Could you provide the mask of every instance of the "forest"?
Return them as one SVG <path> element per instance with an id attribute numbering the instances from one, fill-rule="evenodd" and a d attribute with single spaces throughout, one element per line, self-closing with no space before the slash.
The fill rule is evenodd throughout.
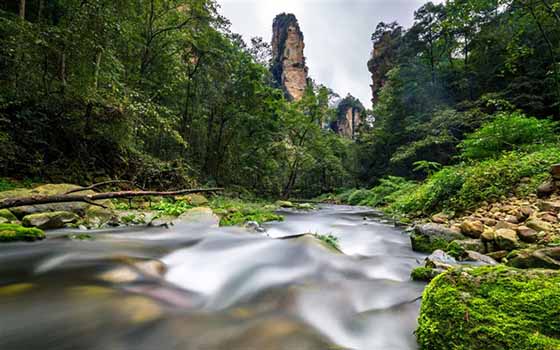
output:
<path id="1" fill-rule="evenodd" d="M 233 31 L 217 0 L 7 0 L 0 2 L 0 300 L 5 316 L 30 298 L 36 314 L 42 314 L 33 293 L 49 298 L 62 280 L 60 306 L 73 311 L 64 317 L 42 320 L 80 325 L 92 330 L 90 342 L 102 348 L 146 350 L 160 340 L 164 349 L 238 349 L 322 349 L 326 348 L 424 350 L 560 350 L 560 18 L 560 0 L 451 0 L 426 3 L 415 10 L 409 27 L 395 21 L 371 22 L 371 56 L 362 61 L 371 74 L 371 101 L 362 101 L 308 77 L 301 30 L 294 14 L 280 14 L 273 23 L 273 38 L 247 38 Z M 38 337 L 26 337 L 14 325 L 0 347 L 29 350 L 39 344 Z M 90 319 L 91 311 L 111 310 L 119 315 L 102 320 L 124 332 L 110 332 Z M 50 344 L 84 332 L 78 326 L 55 331 Z M 26 322 L 37 335 L 48 330 L 30 318 Z M 97 302 L 85 308 L 79 297 L 90 296 Z M 144 334 L 144 341 L 132 341 L 129 334 Z M 391 305 L 380 307 L 379 297 Z"/>

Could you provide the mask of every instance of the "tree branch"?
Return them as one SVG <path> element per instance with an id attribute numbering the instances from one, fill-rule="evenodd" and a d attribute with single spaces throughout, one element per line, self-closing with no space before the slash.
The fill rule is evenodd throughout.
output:
<path id="1" fill-rule="evenodd" d="M 12 198 L 7 198 L 0 201 L 0 209 L 10 208 L 22 206 L 55 203 L 83 202 L 88 203 L 99 200 L 122 198 L 127 198 L 149 196 L 160 196 L 165 197 L 182 195 L 194 193 L 199 193 L 218 192 L 223 191 L 223 188 L 209 188 L 205 189 L 192 189 L 168 192 L 148 191 L 130 191 L 110 192 L 88 195 L 70 194 L 48 195 L 36 195 L 28 197 Z"/>

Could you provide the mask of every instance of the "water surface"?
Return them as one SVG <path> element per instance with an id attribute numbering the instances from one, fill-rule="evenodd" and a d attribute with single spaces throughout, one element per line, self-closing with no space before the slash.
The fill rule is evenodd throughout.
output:
<path id="1" fill-rule="evenodd" d="M 0 244 L 0 349 L 77 350 L 81 349 L 112 350 L 166 350 L 185 349 L 294 350 L 353 349 L 408 350 L 417 348 L 413 337 L 423 284 L 409 281 L 410 270 L 422 261 L 422 256 L 411 251 L 407 234 L 380 219 L 376 213 L 366 208 L 323 205 L 320 210 L 308 212 L 285 211 L 286 221 L 265 224 L 268 237 L 239 228 L 219 228 L 201 224 L 178 224 L 169 229 L 140 227 L 92 232 L 93 242 L 67 239 L 68 232 L 51 233 L 46 241 L 35 243 Z M 295 239 L 280 239 L 305 232 L 332 234 L 338 237 L 344 255 L 331 252 L 315 244 Z"/>

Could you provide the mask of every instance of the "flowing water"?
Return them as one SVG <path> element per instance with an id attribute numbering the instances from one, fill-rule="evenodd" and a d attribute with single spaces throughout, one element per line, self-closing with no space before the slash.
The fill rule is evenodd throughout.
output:
<path id="1" fill-rule="evenodd" d="M 403 350 L 416 349 L 414 334 L 423 284 L 409 281 L 410 270 L 422 261 L 422 256 L 412 252 L 407 234 L 380 220 L 374 211 L 363 208 L 324 205 L 320 210 L 308 212 L 285 211 L 286 221 L 266 224 L 268 237 L 239 228 L 216 228 L 203 223 L 178 224 L 169 229 L 129 228 L 93 232 L 94 240 L 69 240 L 67 231 L 50 234 L 45 242 L 26 244 L 0 244 L 0 350 L 78 350 L 85 349 L 108 350 L 173 350 L 177 349 L 270 350 L 280 349 L 291 350 L 356 349 Z M 344 255 L 331 252 L 318 245 L 302 239 L 276 239 L 305 232 L 329 233 L 337 236 Z"/>

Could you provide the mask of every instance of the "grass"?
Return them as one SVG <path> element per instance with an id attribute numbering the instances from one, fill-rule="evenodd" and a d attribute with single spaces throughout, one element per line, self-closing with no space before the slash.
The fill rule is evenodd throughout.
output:
<path id="1" fill-rule="evenodd" d="M 339 241 L 338 237 L 334 236 L 335 235 L 329 234 L 325 235 L 317 233 L 313 233 L 312 235 L 326 244 L 336 250 L 340 250 L 339 247 Z"/>

